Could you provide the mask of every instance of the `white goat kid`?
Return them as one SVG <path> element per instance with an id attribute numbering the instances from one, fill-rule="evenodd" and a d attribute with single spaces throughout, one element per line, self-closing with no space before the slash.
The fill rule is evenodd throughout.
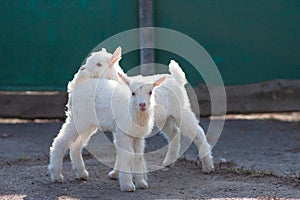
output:
<path id="1" fill-rule="evenodd" d="M 193 140 L 199 152 L 199 157 L 202 163 L 202 171 L 205 173 L 209 173 L 214 170 L 213 160 L 211 151 L 211 147 L 208 143 L 205 134 L 198 121 L 194 113 L 192 112 L 190 102 L 184 86 L 187 82 L 185 75 L 176 61 L 170 61 L 169 68 L 170 74 L 157 75 L 145 77 L 140 76 L 136 76 L 135 79 L 141 78 L 150 82 L 163 76 L 168 77 L 161 87 L 157 88 L 155 98 L 156 105 L 155 108 L 155 125 L 161 129 L 166 137 L 169 141 L 169 147 L 162 165 L 167 166 L 173 164 L 179 156 L 180 146 L 180 139 L 181 133 Z M 117 64 L 107 70 L 112 70 L 109 74 L 113 74 L 113 71 L 118 72 L 122 74 L 123 76 L 128 78 L 119 65 Z M 113 178 L 117 178 L 118 174 L 115 169 L 108 174 Z M 121 57 L 121 49 L 119 46 L 119 54 Z"/>
<path id="2" fill-rule="evenodd" d="M 190 103 L 184 86 L 186 82 L 185 75 L 179 66 L 175 61 L 171 61 L 169 68 L 171 74 L 157 75 L 145 77 L 141 76 L 127 77 L 128 80 L 137 80 L 139 79 L 147 81 L 155 80 L 163 76 L 168 78 L 155 90 L 155 102 L 154 113 L 155 125 L 162 130 L 169 142 L 169 146 L 167 154 L 162 164 L 166 166 L 175 162 L 179 156 L 181 133 L 193 140 L 199 151 L 199 157 L 202 162 L 202 172 L 207 173 L 213 171 L 214 167 L 211 152 L 211 148 L 206 139 L 203 129 L 199 126 L 199 122 L 191 110 Z M 117 157 L 114 169 L 108 174 L 112 178 L 118 178 L 118 157 Z"/>
<path id="3" fill-rule="evenodd" d="M 144 144 L 144 137 L 150 134 L 153 124 L 153 117 L 149 118 L 144 118 L 144 121 L 134 121 L 141 111 L 144 115 L 153 113 L 150 95 L 148 101 L 141 103 L 141 110 L 138 112 L 131 112 L 137 109 L 132 107 L 133 101 L 132 93 L 126 85 L 117 82 L 113 80 L 91 78 L 82 76 L 85 79 L 78 79 L 77 74 L 81 76 L 81 72 L 86 68 L 78 72 L 68 86 L 69 98 L 68 105 L 67 118 L 57 136 L 54 140 L 50 149 L 50 160 L 49 169 L 52 182 L 63 182 L 62 167 L 63 157 L 68 148 L 70 150 L 70 154 L 72 165 L 78 179 L 82 179 L 86 180 L 88 177 L 88 173 L 85 167 L 81 153 L 82 149 L 87 143 L 89 139 L 98 129 L 102 131 L 110 131 L 114 133 L 114 142 L 117 148 L 120 161 L 120 173 L 119 179 L 121 191 L 135 191 L 135 186 L 133 183 L 131 173 L 133 169 L 135 173 L 135 183 L 137 188 L 147 188 L 148 185 L 145 179 L 146 165 L 143 158 Z M 146 95 L 149 95 L 149 90 L 161 83 L 164 79 L 160 79 L 153 84 L 142 86 L 141 92 L 147 91 Z M 114 54 L 110 59 L 117 61 Z M 137 158 L 134 157 L 134 153 L 137 153 Z M 130 118 L 131 114 L 135 114 Z M 107 62 L 111 64 L 114 62 Z"/>
<path id="4" fill-rule="evenodd" d="M 132 179 L 131 172 L 135 173 L 135 179 L 137 187 L 142 188 L 148 188 L 147 179 L 147 168 L 144 156 L 145 138 L 150 135 L 152 129 L 154 124 L 154 106 L 155 106 L 153 94 L 155 92 L 154 88 L 160 85 L 165 79 L 165 77 L 159 78 L 156 82 L 152 83 L 145 83 L 140 79 L 137 81 L 130 81 L 118 73 L 119 77 L 124 83 L 130 87 L 131 93 L 131 97 L 129 103 L 129 115 L 133 123 L 131 126 L 131 135 L 125 138 L 129 141 L 128 142 L 123 142 L 125 141 L 118 138 L 124 137 L 123 133 L 119 133 L 114 134 L 114 142 L 117 149 L 117 156 L 116 167 L 119 171 L 119 178 L 125 180 L 128 184 Z M 132 187 L 132 183 L 127 185 L 122 188 L 129 188 L 129 191 Z M 130 142 L 131 145 L 127 145 Z"/>
<path id="5" fill-rule="evenodd" d="M 207 173 L 212 172 L 214 168 L 210 145 L 208 143 L 203 129 L 199 126 L 199 122 L 192 111 L 187 93 L 184 87 L 187 81 L 184 73 L 176 61 L 171 61 L 169 65 L 169 70 L 171 74 L 157 75 L 145 77 L 149 82 L 155 80 L 161 76 L 166 76 L 167 80 L 163 83 L 162 87 L 159 87 L 155 100 L 157 105 L 155 108 L 155 125 L 159 127 L 169 141 L 169 147 L 162 165 L 167 166 L 173 164 L 179 156 L 180 146 L 180 141 L 181 133 L 194 140 L 194 142 L 198 149 L 200 158 L 202 162 L 202 172 Z M 93 63 L 102 63 L 102 57 L 113 57 L 109 63 L 114 63 L 107 65 L 110 67 L 96 67 L 99 65 L 90 65 L 94 67 L 84 67 L 85 76 L 92 77 L 98 77 L 116 80 L 120 81 L 116 72 L 123 74 L 123 77 L 127 77 L 119 65 L 119 61 L 121 58 L 121 47 L 118 47 L 115 51 L 113 55 L 109 53 L 104 49 L 98 52 L 92 54 L 93 59 Z M 113 171 L 108 174 L 113 178 L 119 177 L 116 171 Z M 177 106 L 180 102 L 180 108 Z M 97 56 L 99 53 L 101 56 Z"/>

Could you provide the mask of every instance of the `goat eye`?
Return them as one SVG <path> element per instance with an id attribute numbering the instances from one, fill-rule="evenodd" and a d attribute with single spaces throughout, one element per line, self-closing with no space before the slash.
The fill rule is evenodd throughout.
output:
<path id="1" fill-rule="evenodd" d="M 132 92 L 132 96 L 135 96 L 136 95 L 135 92 Z"/>
<path id="2" fill-rule="evenodd" d="M 95 64 L 99 67 L 101 67 L 103 65 L 100 63 Z"/>
<path id="3" fill-rule="evenodd" d="M 151 92 L 150 90 L 149 95 L 152 95 L 152 91 Z"/>

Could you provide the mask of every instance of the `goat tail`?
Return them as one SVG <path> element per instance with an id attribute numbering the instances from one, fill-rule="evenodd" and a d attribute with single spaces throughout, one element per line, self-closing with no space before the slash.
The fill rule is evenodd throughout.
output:
<path id="1" fill-rule="evenodd" d="M 185 74 L 177 62 L 173 60 L 171 60 L 169 66 L 169 72 L 171 73 L 172 77 L 176 79 L 180 85 L 184 85 L 188 82 L 187 81 Z"/>

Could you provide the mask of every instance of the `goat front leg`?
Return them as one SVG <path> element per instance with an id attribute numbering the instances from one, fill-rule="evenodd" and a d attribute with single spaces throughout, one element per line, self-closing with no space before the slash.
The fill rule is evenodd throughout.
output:
<path id="1" fill-rule="evenodd" d="M 117 153 L 115 163 L 113 170 L 108 173 L 110 174 L 108 174 L 111 179 L 118 179 L 120 166 L 120 159 L 118 153 L 117 151 Z M 114 143 L 116 143 L 115 141 L 116 135 L 114 132 Z M 115 144 L 115 146 L 117 150 L 117 146 Z"/>
<path id="2" fill-rule="evenodd" d="M 126 135 L 125 133 L 119 132 L 120 133 L 116 133 L 115 141 L 115 145 L 117 150 L 117 154 L 119 157 L 119 161 L 120 166 L 119 170 L 119 181 L 121 190 L 130 192 L 135 191 L 135 186 L 132 180 L 132 176 L 131 169 L 134 156 L 133 142 L 130 136 Z"/>
<path id="3" fill-rule="evenodd" d="M 144 157 L 145 139 L 143 138 L 133 138 L 133 141 L 135 153 L 134 158 L 134 162 L 132 167 L 135 179 L 135 184 L 137 188 L 141 188 L 144 189 L 148 188 L 147 177 L 147 169 L 146 162 Z"/>

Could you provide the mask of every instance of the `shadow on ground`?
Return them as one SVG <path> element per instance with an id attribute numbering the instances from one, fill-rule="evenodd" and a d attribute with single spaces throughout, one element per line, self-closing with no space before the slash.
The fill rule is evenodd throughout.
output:
<path id="1" fill-rule="evenodd" d="M 231 198 L 256 197 L 271 198 L 277 197 L 294 198 L 300 197 L 300 182 L 299 178 L 300 166 L 300 122 L 289 122 L 271 119 L 254 119 L 250 120 L 234 119 L 227 119 L 223 132 L 213 151 L 215 159 L 216 172 L 208 175 L 202 174 L 196 160 L 196 150 L 193 145 L 171 169 L 163 169 L 151 172 L 149 176 L 149 188 L 145 190 L 138 190 L 133 193 L 127 193 L 121 192 L 117 181 L 110 180 L 107 175 L 111 168 L 101 163 L 85 150 L 84 154 L 87 170 L 91 173 L 88 181 L 77 181 L 72 171 L 69 159 L 65 158 L 63 169 L 66 180 L 63 184 L 52 184 L 47 170 L 49 148 L 62 123 L 55 121 L 36 123 L 31 122 L 21 123 L 0 123 L 0 176 L 2 180 L 0 184 L 0 199 L 18 199 L 22 198 L 31 199 L 89 199 L 93 198 L 104 199 L 154 199 L 193 198 Z M 147 151 L 166 145 L 164 138 L 160 136 L 156 136 L 148 140 Z M 206 130 L 209 123 L 209 119 L 204 119 L 200 122 Z M 112 163 L 114 158 L 108 158 Z"/>

